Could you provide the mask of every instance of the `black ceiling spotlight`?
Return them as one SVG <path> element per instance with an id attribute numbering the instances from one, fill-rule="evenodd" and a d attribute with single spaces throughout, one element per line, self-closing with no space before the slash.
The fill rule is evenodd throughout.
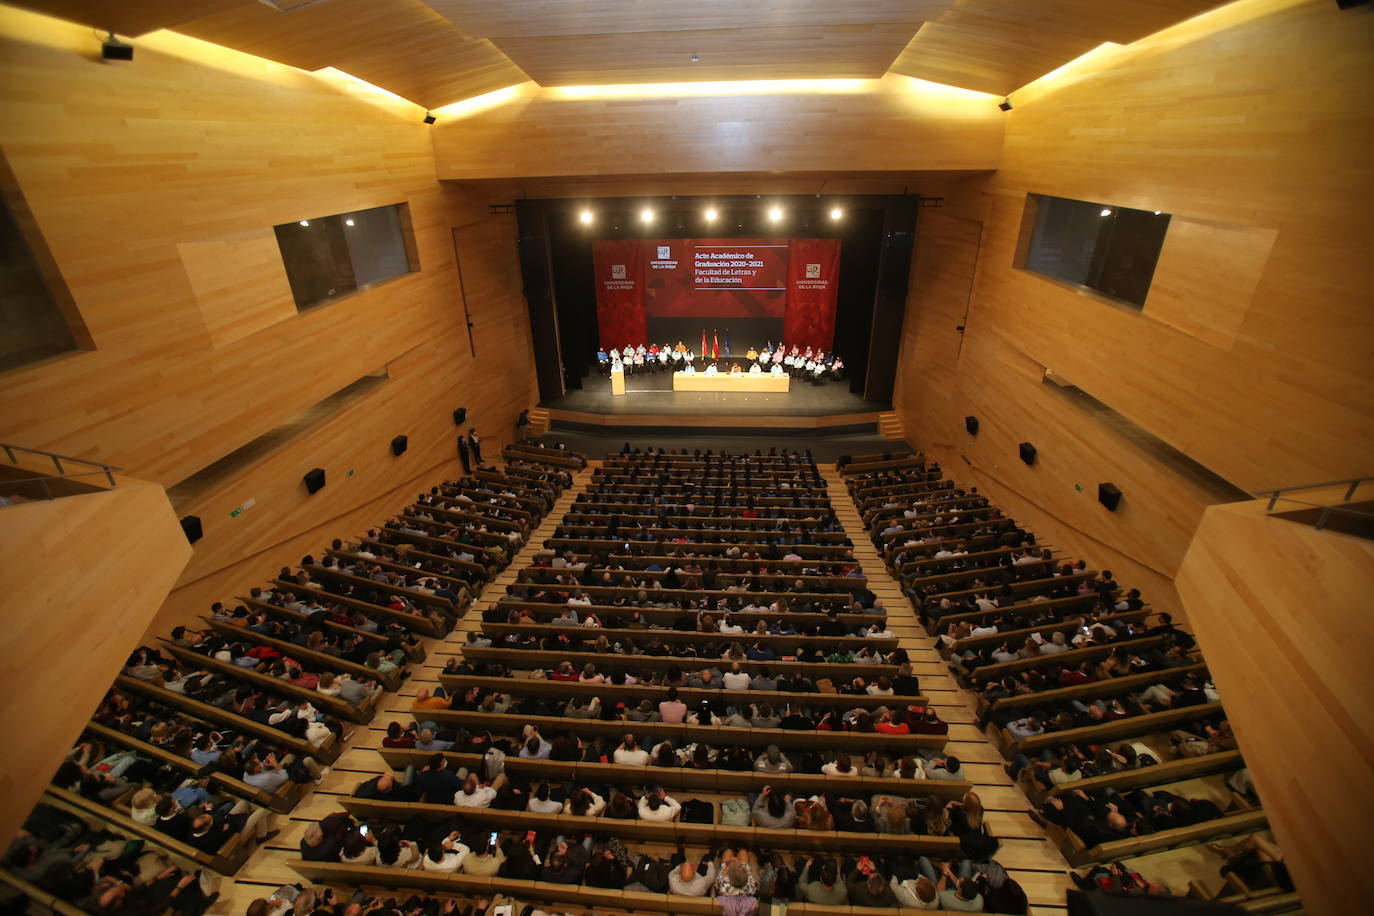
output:
<path id="1" fill-rule="evenodd" d="M 998 105 L 999 109 L 1005 112 L 1013 109 L 1013 105 L 1009 97 L 1005 97 Z"/>
<path id="2" fill-rule="evenodd" d="M 134 47 L 119 40 L 113 32 L 109 32 L 102 44 L 101 54 L 104 60 L 131 61 L 134 55 Z"/>
<path id="3" fill-rule="evenodd" d="M 436 117 L 431 113 L 433 112 L 427 110 L 423 119 L 423 123 L 427 125 L 431 125 L 437 121 Z"/>

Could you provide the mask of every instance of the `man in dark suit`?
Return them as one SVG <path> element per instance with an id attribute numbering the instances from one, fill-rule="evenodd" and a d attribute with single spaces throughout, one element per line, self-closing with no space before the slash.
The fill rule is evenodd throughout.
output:
<path id="1" fill-rule="evenodd" d="M 469 428 L 468 445 L 472 455 L 473 460 L 477 466 L 481 466 L 482 462 L 480 446 L 480 442 L 474 426 Z"/>
<path id="2" fill-rule="evenodd" d="M 461 461 L 465 474 L 471 474 L 470 451 L 467 436 L 460 433 L 457 439 L 457 445 Z"/>

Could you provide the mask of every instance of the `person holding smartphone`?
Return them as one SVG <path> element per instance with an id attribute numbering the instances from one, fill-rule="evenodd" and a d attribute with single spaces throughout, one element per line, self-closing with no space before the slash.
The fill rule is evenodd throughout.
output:
<path id="1" fill-rule="evenodd" d="M 474 851 L 464 859 L 460 869 L 462 873 L 475 876 L 495 876 L 506 861 L 506 855 L 499 842 L 498 831 L 492 831 L 487 834 L 485 843 L 478 847 L 474 847 Z"/>

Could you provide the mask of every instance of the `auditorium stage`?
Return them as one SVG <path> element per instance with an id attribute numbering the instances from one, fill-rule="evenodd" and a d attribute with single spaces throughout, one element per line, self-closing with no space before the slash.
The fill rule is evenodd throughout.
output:
<path id="1" fill-rule="evenodd" d="M 868 432 L 875 428 L 880 414 L 891 409 L 889 404 L 868 401 L 850 391 L 848 380 L 813 383 L 793 379 L 791 390 L 785 393 L 673 391 L 671 374 L 663 373 L 627 377 L 625 395 L 612 395 L 609 378 L 594 373 L 583 379 L 582 389 L 570 389 L 563 397 L 543 400 L 538 407 L 547 409 L 555 429 L 584 429 L 609 428 L 652 431 L 683 428 L 719 430 L 724 435 L 773 434 L 788 433 L 818 435 Z"/>

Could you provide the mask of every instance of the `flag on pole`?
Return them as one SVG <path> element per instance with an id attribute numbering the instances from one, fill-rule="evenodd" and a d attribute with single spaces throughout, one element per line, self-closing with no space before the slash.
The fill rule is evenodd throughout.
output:
<path id="1" fill-rule="evenodd" d="M 727 328 L 725 333 L 724 348 L 724 354 L 728 359 L 731 355 L 731 351 L 730 334 Z"/>
<path id="2" fill-rule="evenodd" d="M 712 337 L 712 359 L 719 359 L 719 345 L 718 336 L 713 328 Z"/>
<path id="3" fill-rule="evenodd" d="M 708 350 L 707 345 L 707 333 L 705 328 L 703 327 L 702 332 L 700 353 L 702 359 L 706 358 Z"/>

